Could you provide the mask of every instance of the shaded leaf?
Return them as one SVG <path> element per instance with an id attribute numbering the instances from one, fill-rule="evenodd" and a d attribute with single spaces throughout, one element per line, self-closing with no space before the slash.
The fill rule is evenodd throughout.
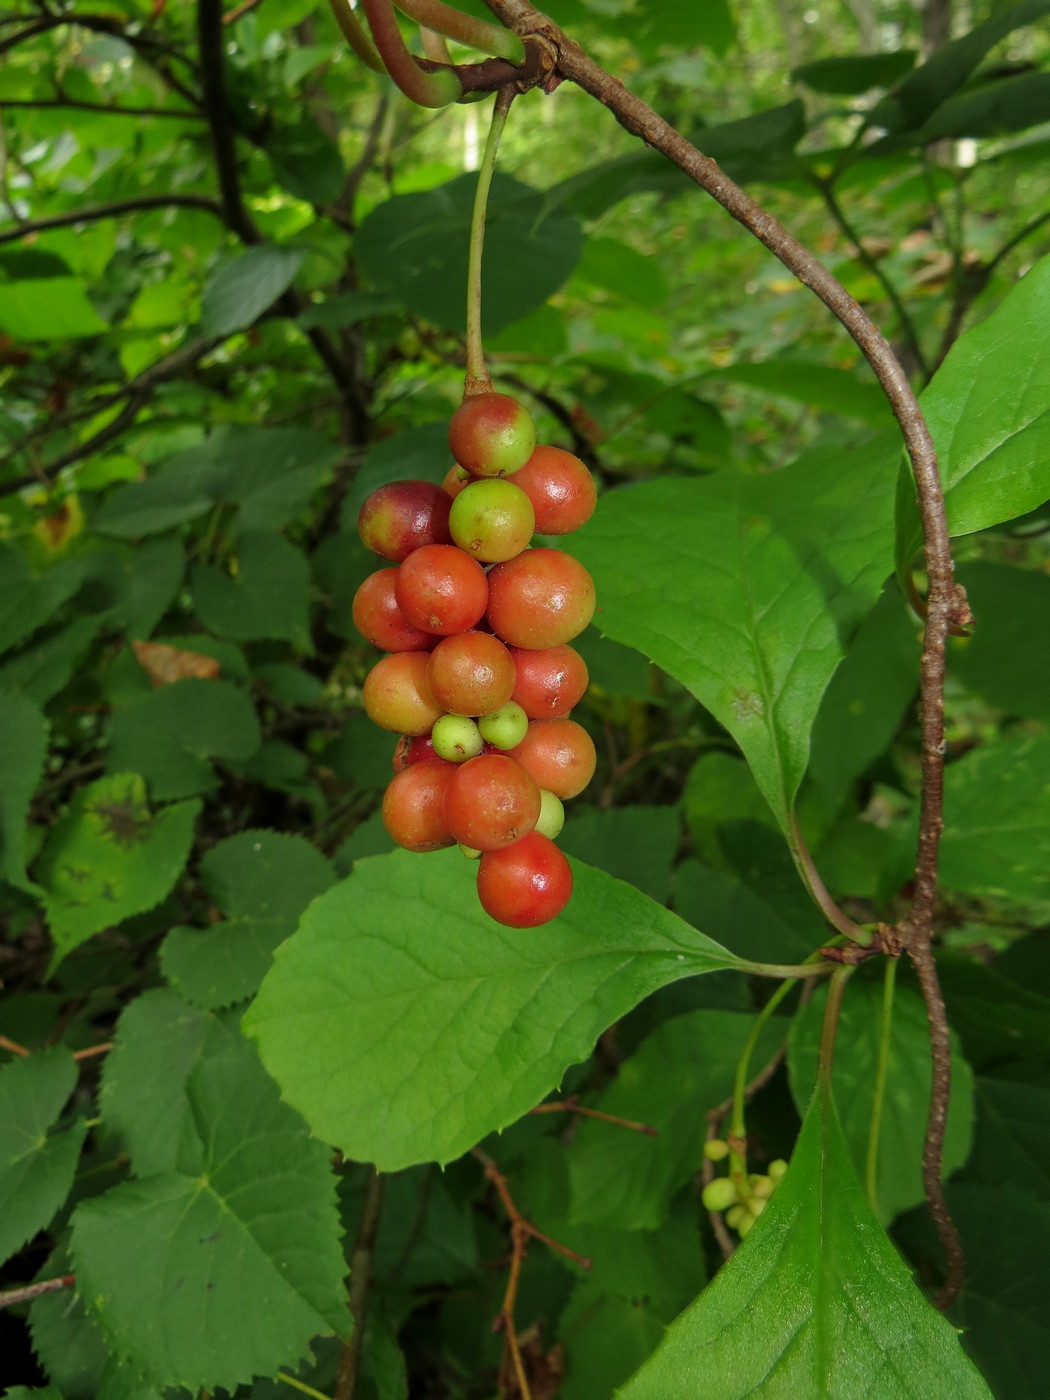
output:
<path id="1" fill-rule="evenodd" d="M 197 563 L 190 574 L 194 605 L 203 623 L 216 633 L 239 641 L 282 638 L 309 650 L 310 644 L 308 625 L 309 568 L 303 553 L 280 533 L 268 530 L 252 530 L 240 534 L 236 559 L 236 574 L 232 577 L 215 566 Z"/>
<path id="2" fill-rule="evenodd" d="M 564 914 L 525 937 L 492 921 L 476 902 L 474 869 L 456 850 L 419 856 L 401 852 L 360 861 L 353 874 L 311 905 L 295 935 L 283 944 L 244 1022 L 288 1100 L 298 1106 L 316 1133 L 359 1160 L 373 1160 L 385 1171 L 428 1160 L 450 1161 L 492 1131 L 513 1122 L 551 1090 L 569 1065 L 586 1057 L 602 1029 L 653 990 L 684 976 L 740 965 L 731 955 L 629 886 L 586 866 L 575 864 L 576 890 Z M 345 1076 L 332 1076 L 332 1064 L 353 1066 Z"/>
<path id="3" fill-rule="evenodd" d="M 305 257 L 304 250 L 259 243 L 220 265 L 209 277 L 203 292 L 201 332 L 207 337 L 223 337 L 252 325 L 291 285 Z"/>
<path id="4" fill-rule="evenodd" d="M 0 691 L 18 692 L 41 705 L 45 704 L 68 683 L 79 660 L 106 620 L 105 613 L 93 616 L 79 617 L 67 626 L 43 636 L 19 652 L 11 655 L 0 666 Z"/>
<path id="5" fill-rule="evenodd" d="M 739 363 L 721 367 L 709 375 L 736 383 L 745 384 L 813 406 L 827 412 L 858 420 L 877 428 L 886 428 L 892 417 L 888 402 L 880 387 L 869 377 L 860 377 L 852 372 L 828 365 L 797 360 L 770 359 L 751 363 Z"/>
<path id="6" fill-rule="evenodd" d="M 1050 720 L 1050 650 L 1038 642 L 1050 613 L 1050 576 L 1040 572 L 991 562 L 977 561 L 959 566 L 956 579 L 965 587 L 976 620 L 971 638 L 951 644 L 949 668 L 969 686 L 1006 713 Z"/>
<path id="7" fill-rule="evenodd" d="M 672 864 L 680 838 L 680 818 L 676 807 L 585 808 L 570 812 L 558 843 L 566 852 L 635 886 L 660 903 L 666 903 L 669 891 Z"/>
<path id="8" fill-rule="evenodd" d="M 32 892 L 36 888 L 26 875 L 26 825 L 30 801 L 42 775 L 46 755 L 49 726 L 40 709 L 24 696 L 0 693 L 0 878 L 19 888 Z"/>
<path id="9" fill-rule="evenodd" d="M 1008 1181 L 1010 1186 L 1045 1200 L 1050 1199 L 1050 1087 L 979 1076 L 975 1082 L 976 1126 L 973 1151 L 966 1167 L 966 1176 L 996 1186 Z"/>
<path id="10" fill-rule="evenodd" d="M 863 94 L 874 87 L 887 87 L 914 67 L 917 55 L 913 50 L 897 50 L 892 52 L 843 56 L 822 59 L 807 63 L 793 69 L 791 75 L 793 79 L 820 93 L 848 96 Z"/>

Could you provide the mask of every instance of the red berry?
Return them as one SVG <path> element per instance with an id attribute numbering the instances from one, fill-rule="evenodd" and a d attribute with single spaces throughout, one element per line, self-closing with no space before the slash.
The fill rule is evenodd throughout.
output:
<path id="1" fill-rule="evenodd" d="M 383 658 L 373 667 L 364 683 L 363 698 L 366 713 L 379 727 L 398 733 L 415 736 L 428 734 L 435 722 L 444 712 L 434 697 L 427 676 L 429 654 L 420 652 L 402 652 Z"/>
<path id="2" fill-rule="evenodd" d="M 481 857 L 477 879 L 478 896 L 483 907 L 495 921 L 514 928 L 534 927 L 552 920 L 565 906 L 572 892 L 572 872 L 566 857 L 552 841 L 535 831 L 505 849 L 485 852 Z"/>
<path id="3" fill-rule="evenodd" d="M 515 476 L 514 484 L 524 491 L 534 507 L 537 532 L 546 534 L 563 535 L 575 530 L 591 518 L 597 502 L 597 488 L 593 477 L 586 465 L 575 455 L 556 447 L 541 445 L 536 448 L 526 464 Z"/>
<path id="4" fill-rule="evenodd" d="M 394 777 L 387 789 L 382 802 L 382 818 L 388 834 L 398 844 L 412 851 L 422 852 L 440 849 L 455 844 L 444 817 L 444 800 L 448 785 L 456 767 L 434 757 L 412 765 Z"/>
<path id="5" fill-rule="evenodd" d="M 431 654 L 428 670 L 428 677 L 435 697 L 448 713 L 463 716 L 480 716 L 501 708 L 510 698 L 515 679 L 514 663 L 507 649 L 499 639 L 487 633 L 469 631 L 442 639 Z"/>
<path id="6" fill-rule="evenodd" d="M 412 624 L 397 604 L 395 586 L 398 569 L 388 568 L 372 574 L 360 585 L 353 600 L 352 615 L 356 628 L 367 641 L 385 652 L 428 650 L 435 644 L 434 635 L 423 631 Z"/>
<path id="7" fill-rule="evenodd" d="M 517 675 L 511 698 L 521 706 L 530 719 L 546 719 L 565 718 L 586 692 L 589 678 L 586 664 L 578 652 L 566 644 L 539 650 L 510 648 Z"/>
<path id="8" fill-rule="evenodd" d="M 453 545 L 434 544 L 419 548 L 401 564 L 395 584 L 395 595 L 401 609 L 411 623 L 429 633 L 445 636 L 457 634 L 473 627 L 484 615 L 488 599 L 488 583 L 482 566 Z"/>
<path id="9" fill-rule="evenodd" d="M 366 499 L 359 513 L 358 528 L 361 539 L 367 548 L 393 562 L 399 562 L 423 545 L 448 542 L 451 538 L 448 525 L 450 499 L 440 486 L 424 480 L 406 480 L 390 483 L 379 488 Z"/>
<path id="10" fill-rule="evenodd" d="M 394 775 L 398 774 L 407 768 L 425 760 L 438 758 L 431 737 L 427 735 L 416 736 L 402 735 L 397 744 L 392 759 Z"/>
<path id="11" fill-rule="evenodd" d="M 526 409 L 510 395 L 488 392 L 467 397 L 454 413 L 449 426 L 449 444 L 456 462 L 473 474 L 486 477 L 507 475 L 520 469 L 530 457 L 535 446 L 535 426 Z"/>
<path id="12" fill-rule="evenodd" d="M 584 566 L 571 556 L 549 547 L 526 550 L 512 559 L 494 566 L 488 576 L 489 599 L 487 617 L 494 632 L 510 646 L 543 649 L 564 644 L 582 632 L 591 620 L 595 606 L 594 583 Z"/>
<path id="13" fill-rule="evenodd" d="M 474 479 L 471 475 L 455 463 L 448 470 L 442 482 L 442 489 L 454 500 Z"/>
<path id="14" fill-rule="evenodd" d="M 487 851 L 510 845 L 531 831 L 540 815 L 541 803 L 538 785 L 519 763 L 501 754 L 482 754 L 457 768 L 445 794 L 445 817 L 455 840 L 466 846 Z"/>
<path id="15" fill-rule="evenodd" d="M 525 737 L 509 754 L 533 776 L 540 787 L 563 799 L 569 799 L 579 794 L 589 783 L 596 767 L 596 750 L 590 735 L 577 723 L 569 719 L 531 721 Z"/>

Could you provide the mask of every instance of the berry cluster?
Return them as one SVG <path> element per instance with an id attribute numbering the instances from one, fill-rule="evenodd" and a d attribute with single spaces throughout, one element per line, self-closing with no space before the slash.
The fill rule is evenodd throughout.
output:
<path id="1" fill-rule="evenodd" d="M 421 853 L 459 843 L 467 856 L 480 857 L 477 880 L 480 903 L 493 918 L 512 927 L 536 927 L 560 913 L 572 891 L 571 867 L 554 842 L 565 820 L 561 801 L 579 794 L 593 775 L 597 755 L 588 733 L 568 716 L 589 682 L 585 662 L 568 643 L 589 624 L 595 607 L 594 584 L 583 565 L 556 549 L 528 545 L 534 533 L 561 535 L 580 527 L 593 513 L 597 490 L 587 467 L 568 451 L 536 444 L 532 418 L 514 398 L 493 391 L 467 397 L 450 421 L 449 442 L 455 462 L 441 487 L 425 481 L 401 481 L 379 488 L 364 503 L 357 523 L 364 545 L 396 566 L 373 573 L 359 588 L 352 607 L 355 625 L 367 640 L 389 654 L 375 664 L 364 684 L 364 707 L 375 724 L 401 735 L 394 756 L 394 774 L 381 808 L 390 837 L 407 849 Z"/>
<path id="2" fill-rule="evenodd" d="M 766 1175 L 757 1174 L 717 1176 L 704 1187 L 701 1200 L 708 1211 L 724 1211 L 726 1224 L 744 1238 L 764 1209 L 777 1185 L 788 1169 L 788 1163 L 781 1158 L 769 1162 Z M 710 1161 L 721 1161 L 730 1155 L 730 1147 L 724 1140 L 715 1138 L 705 1142 L 704 1153 Z"/>

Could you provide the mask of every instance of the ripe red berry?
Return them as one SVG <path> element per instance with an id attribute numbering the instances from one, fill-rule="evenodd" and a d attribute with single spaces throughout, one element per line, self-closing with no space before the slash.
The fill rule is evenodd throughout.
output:
<path id="1" fill-rule="evenodd" d="M 475 478 L 458 465 L 454 463 L 448 470 L 442 482 L 442 489 L 454 500 Z"/>
<path id="2" fill-rule="evenodd" d="M 454 545 L 433 544 L 418 549 L 401 564 L 395 584 L 395 595 L 399 606 L 410 622 L 424 631 L 443 636 L 453 635 L 471 629 L 484 615 L 488 599 L 488 584 L 482 566 Z"/>
<path id="3" fill-rule="evenodd" d="M 395 776 L 407 768 L 425 760 L 438 758 L 431 737 L 427 735 L 416 736 L 402 735 L 395 748 L 392 758 L 392 765 Z"/>
<path id="4" fill-rule="evenodd" d="M 557 447 L 542 445 L 536 447 L 526 464 L 515 476 L 515 483 L 528 496 L 534 508 L 537 532 L 547 534 L 562 535 L 574 531 L 591 518 L 597 502 L 597 488 L 591 472 L 578 457 Z"/>
<path id="5" fill-rule="evenodd" d="M 505 849 L 483 853 L 479 865 L 477 881 L 479 900 L 488 914 L 499 923 L 515 928 L 535 927 L 551 920 L 566 906 L 572 890 L 572 873 L 566 857 L 552 841 L 535 831 Z"/>
<path id="6" fill-rule="evenodd" d="M 487 617 L 495 633 L 510 646 L 541 649 L 562 645 L 581 633 L 591 620 L 595 606 L 595 592 L 592 579 L 584 566 L 571 556 L 549 547 L 526 550 L 512 559 L 494 566 L 488 576 L 489 599 Z"/>
<path id="7" fill-rule="evenodd" d="M 501 708 L 510 698 L 516 675 L 514 663 L 508 650 L 499 639 L 487 633 L 469 631 L 442 639 L 432 653 L 428 668 L 428 676 L 435 697 L 448 713 L 464 716 L 480 716 Z"/>
<path id="8" fill-rule="evenodd" d="M 372 492 L 360 509 L 357 529 L 366 548 L 394 562 L 401 562 L 413 551 L 424 545 L 447 542 L 451 539 L 448 524 L 451 501 L 441 487 L 431 482 L 420 480 L 405 480 L 387 484 Z"/>
<path id="9" fill-rule="evenodd" d="M 388 833 L 396 843 L 412 851 L 422 852 L 440 849 L 455 844 L 444 817 L 444 800 L 449 781 L 456 770 L 454 765 L 433 758 L 411 765 L 393 778 L 385 793 L 382 804 L 382 819 Z"/>
<path id="10" fill-rule="evenodd" d="M 352 607 L 352 616 L 356 628 L 367 641 L 385 652 L 428 650 L 435 645 L 435 637 L 413 625 L 398 606 L 395 591 L 397 569 L 389 568 L 380 570 L 366 578 L 356 592 Z"/>
<path id="11" fill-rule="evenodd" d="M 530 719 L 566 718 L 585 693 L 589 678 L 586 662 L 571 646 L 562 645 L 538 650 L 510 648 L 517 675 L 511 698 L 520 705 Z"/>
<path id="12" fill-rule="evenodd" d="M 535 426 L 526 409 L 510 395 L 488 392 L 467 397 L 454 413 L 449 426 L 449 444 L 456 462 L 474 475 L 489 477 L 508 475 L 520 469 L 530 457 L 535 446 Z"/>
<path id="13" fill-rule="evenodd" d="M 525 737 L 509 754 L 533 776 L 540 787 L 563 799 L 569 799 L 579 794 L 589 783 L 596 767 L 596 750 L 590 735 L 577 723 L 570 719 L 531 721 Z"/>
<path id="14" fill-rule="evenodd" d="M 539 818 L 541 807 L 539 789 L 533 778 L 514 760 L 501 754 L 483 754 L 458 767 L 449 783 L 445 798 L 445 818 L 455 839 L 465 846 L 488 851 L 510 845 L 531 831 Z"/>
<path id="15" fill-rule="evenodd" d="M 401 652 L 383 658 L 373 667 L 364 683 L 363 698 L 366 713 L 379 727 L 398 733 L 417 736 L 427 734 L 444 711 L 433 695 L 427 675 L 429 654 L 421 652 Z"/>

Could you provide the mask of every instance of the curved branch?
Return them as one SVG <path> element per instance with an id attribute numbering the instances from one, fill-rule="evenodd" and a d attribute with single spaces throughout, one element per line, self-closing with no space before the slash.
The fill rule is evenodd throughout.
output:
<path id="1" fill-rule="evenodd" d="M 198 110 L 182 110 L 170 108 L 123 106 L 89 102 L 66 97 L 53 99 L 0 99 L 0 109 L 71 109 L 87 111 L 109 116 L 113 115 L 142 117 L 177 118 L 199 120 L 204 115 Z"/>
<path id="2" fill-rule="evenodd" d="M 199 209 L 225 220 L 224 211 L 217 201 L 206 196 L 173 193 L 155 196 L 144 196 L 68 212 L 25 222 L 12 229 L 0 231 L 0 244 L 17 241 L 29 234 L 117 217 L 123 214 L 167 207 L 183 207 Z"/>
<path id="3" fill-rule="evenodd" d="M 393 0 L 361 0 L 375 44 L 390 76 L 401 91 L 413 101 L 424 107 L 443 107 L 457 100 L 463 91 L 455 75 L 455 70 L 437 66 L 435 71 L 424 71 L 409 51 L 401 35 L 393 6 Z"/>

